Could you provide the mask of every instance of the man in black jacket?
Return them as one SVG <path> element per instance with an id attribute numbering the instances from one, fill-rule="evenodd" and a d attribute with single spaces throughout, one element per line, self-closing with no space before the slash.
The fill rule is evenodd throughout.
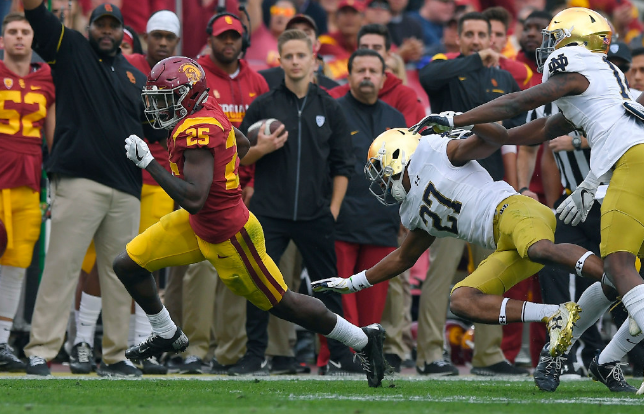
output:
<path id="1" fill-rule="evenodd" d="M 102 300 L 104 333 L 103 360 L 97 372 L 102 376 L 138 376 L 142 373 L 125 359 L 124 352 L 127 346 L 131 299 L 110 265 L 115 257 L 138 232 L 142 178 L 140 170 L 123 156 L 123 139 L 133 133 L 157 141 L 160 133 L 142 127 L 143 105 L 140 94 L 147 78 L 124 58 L 119 49 L 123 36 L 123 20 L 119 8 L 108 3 L 98 6 L 91 14 L 88 28 L 89 38 L 78 32 L 63 26 L 57 17 L 47 9 L 41 0 L 24 0 L 25 15 L 34 30 L 34 50 L 52 66 L 52 76 L 57 92 L 56 128 L 52 150 L 45 168 L 52 181 L 52 215 L 51 238 L 33 314 L 30 341 L 24 352 L 29 357 L 28 374 L 47 376 L 50 372 L 45 362 L 55 357 L 63 342 L 69 309 L 85 252 L 94 237 L 99 277 L 103 295 Z"/>
<path id="2" fill-rule="evenodd" d="M 280 86 L 257 98 L 248 108 L 240 129 L 245 132 L 250 125 L 263 119 L 276 118 L 284 124 L 287 132 L 279 137 L 275 134 L 266 137 L 260 127 L 257 145 L 251 148 L 242 161 L 245 164 L 256 162 L 255 184 L 256 190 L 249 207 L 259 220 L 265 232 L 267 252 L 277 263 L 292 238 L 301 253 L 312 280 L 324 279 L 330 274 L 337 275 L 334 241 L 334 227 L 353 167 L 350 130 L 341 108 L 328 94 L 310 81 L 314 60 L 311 41 L 303 31 L 287 30 L 278 39 L 281 65 L 286 76 Z M 267 345 L 267 332 L 268 314 L 249 303 L 247 310 L 247 352 L 243 359 L 227 372 L 232 375 L 252 374 L 265 369 L 265 352 Z M 348 348 L 336 341 L 329 340 L 331 359 L 344 369 L 361 372 L 360 368 L 354 361 Z M 340 295 L 319 295 L 320 299 L 335 313 L 343 315 Z"/>
<path id="3" fill-rule="evenodd" d="M 369 49 L 358 49 L 349 59 L 348 64 L 350 92 L 337 100 L 346 115 L 352 133 L 353 153 L 355 157 L 354 170 L 336 225 L 336 243 L 337 265 L 339 277 L 347 278 L 365 268 L 374 265 L 398 247 L 398 234 L 400 226 L 400 220 L 397 206 L 384 206 L 369 191 L 370 182 L 363 174 L 369 148 L 374 139 L 388 129 L 405 127 L 407 123 L 402 113 L 386 103 L 378 99 L 379 93 L 386 80 L 384 58 L 376 51 Z M 369 324 L 381 322 L 389 288 L 387 283 L 365 291 L 343 296 L 343 309 L 347 320 Z M 400 360 L 395 357 L 386 355 L 395 368 L 400 366 Z M 337 367 L 329 363 L 329 374 L 333 373 Z"/>

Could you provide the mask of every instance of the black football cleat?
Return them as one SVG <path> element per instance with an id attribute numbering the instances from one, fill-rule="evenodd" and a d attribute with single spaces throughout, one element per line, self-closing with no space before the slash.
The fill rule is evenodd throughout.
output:
<path id="1" fill-rule="evenodd" d="M 542 349 L 539 356 L 539 361 L 533 373 L 535 384 L 539 390 L 549 392 L 554 392 L 558 387 L 560 383 L 560 376 L 562 369 L 562 362 L 564 358 L 559 356 L 555 357 L 551 356 L 549 348 L 549 343 L 546 343 Z"/>
<path id="2" fill-rule="evenodd" d="M 592 379 L 600 382 L 607 386 L 611 392 L 620 392 L 635 393 L 638 389 L 627 383 L 622 370 L 620 361 L 609 362 L 602 365 L 598 364 L 598 356 L 595 356 L 589 366 L 589 374 Z"/>
<path id="3" fill-rule="evenodd" d="M 379 324 L 375 323 L 362 328 L 368 338 L 368 343 L 362 350 L 356 353 L 362 362 L 363 368 L 367 375 L 368 383 L 370 387 L 380 387 L 385 374 L 387 365 L 384 353 L 383 347 L 385 336 L 385 329 Z"/>
<path id="4" fill-rule="evenodd" d="M 147 340 L 138 345 L 133 346 L 126 350 L 125 353 L 126 358 L 135 362 L 144 361 L 154 356 L 159 355 L 165 352 L 176 353 L 182 352 L 188 347 L 189 343 L 187 336 L 177 326 L 177 330 L 171 339 L 166 339 L 154 334 L 150 335 Z"/>

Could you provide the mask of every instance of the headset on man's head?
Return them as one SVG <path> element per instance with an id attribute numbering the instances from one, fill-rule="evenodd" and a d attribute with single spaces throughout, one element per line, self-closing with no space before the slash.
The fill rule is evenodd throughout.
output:
<path id="1" fill-rule="evenodd" d="M 212 27 L 215 21 L 220 18 L 227 16 L 238 20 L 241 24 L 244 31 L 242 35 L 242 54 L 246 52 L 246 51 L 251 45 L 249 29 L 242 21 L 238 16 L 232 13 L 225 11 L 225 8 L 218 7 L 217 14 L 213 15 L 208 22 L 206 29 L 206 33 L 210 36 L 212 35 Z M 249 24 L 251 24 L 249 15 L 244 5 L 240 3 L 239 7 L 239 11 L 243 12 L 246 16 Z"/>

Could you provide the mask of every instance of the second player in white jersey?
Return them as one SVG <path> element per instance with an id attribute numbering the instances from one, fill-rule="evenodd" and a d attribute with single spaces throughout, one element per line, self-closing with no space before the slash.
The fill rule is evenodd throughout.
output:
<path id="1" fill-rule="evenodd" d="M 475 161 L 471 161 L 462 166 L 453 166 L 447 157 L 447 145 L 450 140 L 437 135 L 430 135 L 422 138 L 414 154 L 414 162 L 409 164 L 408 171 L 411 187 L 400 208 L 400 215 L 403 226 L 411 230 L 419 228 L 436 237 L 456 237 L 489 249 L 496 249 L 493 228 L 493 218 L 498 204 L 508 197 L 518 193 L 504 181 L 494 181 L 487 171 Z"/>
<path id="2" fill-rule="evenodd" d="M 623 73 L 613 64 L 608 61 L 606 55 L 594 53 L 581 46 L 570 46 L 558 50 L 550 55 L 544 65 L 543 82 L 547 82 L 550 76 L 560 73 L 577 73 L 583 75 L 588 81 L 588 87 L 583 93 L 563 96 L 554 101 L 566 119 L 578 129 L 583 131 L 591 148 L 591 169 L 597 178 L 609 171 L 621 156 L 631 147 L 644 142 L 644 124 L 624 109 L 623 102 L 634 101 Z"/>

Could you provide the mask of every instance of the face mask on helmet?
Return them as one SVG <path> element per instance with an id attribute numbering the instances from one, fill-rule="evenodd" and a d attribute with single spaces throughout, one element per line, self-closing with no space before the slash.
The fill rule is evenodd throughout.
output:
<path id="1" fill-rule="evenodd" d="M 395 159 L 401 157 L 402 171 L 395 175 L 392 167 L 388 166 L 383 166 L 381 161 L 386 153 L 385 145 L 383 142 L 383 146 L 379 152 L 378 156 L 370 158 L 365 166 L 364 171 L 367 178 L 371 181 L 369 189 L 372 194 L 384 205 L 395 205 L 403 202 L 407 195 L 407 193 L 402 183 L 405 168 L 409 162 L 409 159 L 405 157 L 404 150 L 396 149 L 391 157 Z"/>
<path id="2" fill-rule="evenodd" d="M 145 107 L 144 113 L 153 128 L 158 129 L 173 129 L 176 124 L 188 114 L 182 103 L 183 99 L 189 94 L 190 88 L 184 85 L 171 89 L 159 89 L 154 86 L 146 86 L 142 92 L 142 97 Z"/>
<path id="3" fill-rule="evenodd" d="M 570 30 L 564 29 L 558 29 L 551 31 L 543 28 L 542 33 L 543 38 L 541 46 L 536 49 L 536 57 L 537 69 L 539 73 L 543 73 L 543 68 L 550 54 L 553 53 L 557 45 L 564 39 L 571 36 Z"/>

